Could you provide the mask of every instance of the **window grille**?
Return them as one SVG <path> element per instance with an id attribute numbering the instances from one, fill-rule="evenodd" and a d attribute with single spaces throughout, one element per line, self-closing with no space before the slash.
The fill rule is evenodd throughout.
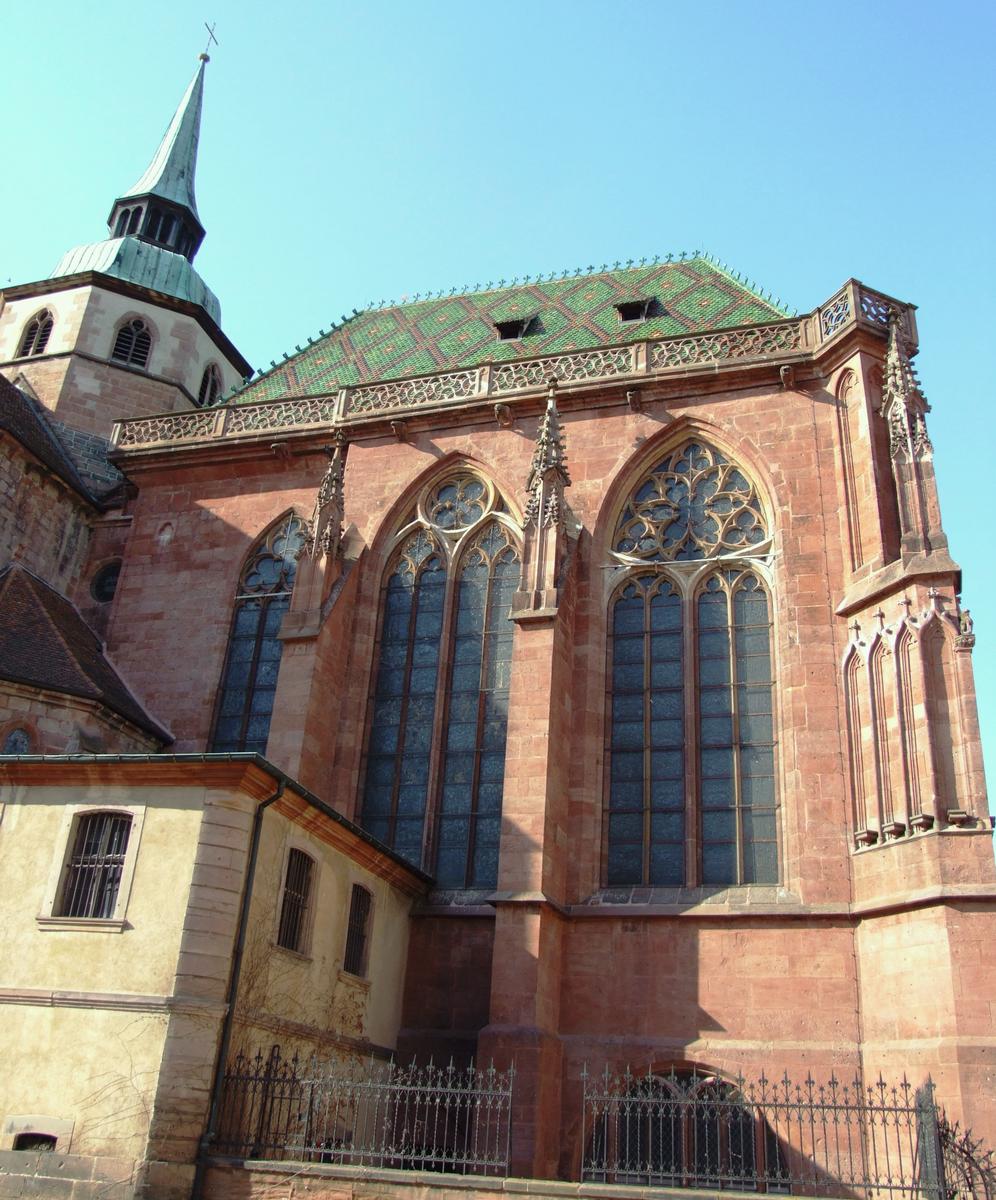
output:
<path id="1" fill-rule="evenodd" d="M 203 373 L 198 394 L 197 403 L 199 407 L 208 407 L 214 404 L 217 399 L 221 389 L 221 379 L 217 368 L 214 364 L 210 364 Z"/>
<path id="2" fill-rule="evenodd" d="M 43 310 L 30 321 L 25 329 L 17 357 L 26 357 L 40 355 L 45 351 L 54 326 L 54 320 L 49 311 Z"/>
<path id="3" fill-rule="evenodd" d="M 277 939 L 277 944 L 284 948 L 301 953 L 305 952 L 309 925 L 313 861 L 307 854 L 295 848 L 289 851 Z"/>
<path id="4" fill-rule="evenodd" d="M 304 522 L 294 514 L 279 522 L 258 544 L 244 568 L 239 586 L 223 675 L 211 749 L 216 752 L 249 750 L 264 754 L 269 732 L 282 648 L 278 635 L 283 617 L 289 606 L 297 567 L 297 558 L 303 546 L 307 531 Z"/>
<path id="5" fill-rule="evenodd" d="M 103 812 L 84 815 L 77 822 L 76 833 L 66 869 L 66 875 L 57 916 L 102 919 L 112 918 L 115 911 L 132 821 L 131 815 Z"/>
<path id="6" fill-rule="evenodd" d="M 496 885 L 513 626 L 508 616 L 520 573 L 519 555 L 508 526 L 496 516 L 501 501 L 486 482 L 468 473 L 447 479 L 424 493 L 402 537 L 393 569 L 384 588 L 363 791 L 362 820 L 365 829 L 411 861 L 429 863 L 441 887 L 490 888 Z"/>
<path id="7" fill-rule="evenodd" d="M 111 354 L 113 360 L 135 366 L 143 367 L 147 366 L 151 349 L 151 336 L 145 323 L 136 317 L 119 328 Z"/>
<path id="8" fill-rule="evenodd" d="M 637 483 L 618 522 L 614 546 L 616 560 L 630 569 L 614 596 L 610 612 L 608 747 L 605 879 L 608 885 L 687 886 L 778 882 L 770 602 L 753 562 L 762 560 L 771 543 L 757 493 L 744 474 L 712 447 L 690 441 L 669 454 Z"/>
<path id="9" fill-rule="evenodd" d="M 365 975 L 368 934 L 368 924 L 372 901 L 370 893 L 360 885 L 354 883 L 352 890 L 343 969 L 348 973 L 361 977 Z"/>

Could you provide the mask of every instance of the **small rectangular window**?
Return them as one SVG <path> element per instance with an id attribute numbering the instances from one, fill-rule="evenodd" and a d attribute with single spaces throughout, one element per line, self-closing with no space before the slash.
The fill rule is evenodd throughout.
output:
<path id="1" fill-rule="evenodd" d="M 366 967 L 369 916 L 371 907 L 371 894 L 361 885 L 353 885 L 344 959 L 344 971 L 357 976 L 365 976 Z"/>
<path id="2" fill-rule="evenodd" d="M 523 338 L 528 331 L 534 319 L 534 314 L 523 318 L 504 320 L 498 320 L 494 322 L 498 340 L 517 340 Z"/>
<path id="3" fill-rule="evenodd" d="M 94 919 L 111 919 L 115 912 L 132 821 L 131 816 L 105 812 L 88 814 L 80 818 L 68 863 L 57 916 Z"/>
<path id="4" fill-rule="evenodd" d="M 621 323 L 637 322 L 645 319 L 650 315 L 650 311 L 653 301 L 650 297 L 619 302 L 614 305 L 619 314 Z"/>
<path id="5" fill-rule="evenodd" d="M 308 931 L 312 883 L 313 861 L 308 855 L 297 849 L 291 849 L 288 858 L 277 941 L 278 946 L 300 953 L 305 953 Z"/>

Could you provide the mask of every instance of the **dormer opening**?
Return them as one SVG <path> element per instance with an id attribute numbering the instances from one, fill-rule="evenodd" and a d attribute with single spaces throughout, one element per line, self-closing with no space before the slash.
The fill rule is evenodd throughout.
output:
<path id="1" fill-rule="evenodd" d="M 621 324 L 625 324 L 637 322 L 647 319 L 655 302 L 653 297 L 645 297 L 643 298 L 634 298 L 617 302 L 614 306 L 619 314 Z"/>
<path id="2" fill-rule="evenodd" d="M 498 341 L 518 340 L 525 337 L 535 319 L 535 313 L 522 318 L 498 320 L 493 321 Z"/>

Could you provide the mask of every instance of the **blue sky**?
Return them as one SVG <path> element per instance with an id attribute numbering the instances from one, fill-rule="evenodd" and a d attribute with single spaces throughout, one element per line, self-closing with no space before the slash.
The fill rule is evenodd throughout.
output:
<path id="1" fill-rule="evenodd" d="M 207 82 L 196 195 L 208 235 L 197 267 L 222 301 L 224 328 L 257 367 L 365 302 L 502 278 L 694 249 L 708 250 L 803 312 L 817 306 L 850 275 L 919 306 L 919 370 L 928 400 L 945 524 L 977 627 L 976 671 L 988 762 L 996 766 L 996 558 L 976 535 L 996 445 L 990 416 L 996 174 L 993 154 L 995 5 L 983 3 L 667 3 L 560 0 L 342 4 L 171 0 L 170 5 L 49 0 L 43 21 L 25 4 L 4 7 L 5 184 L 0 197 L 0 284 L 44 277 L 70 245 L 102 238 L 111 201 L 143 170 L 205 46 L 204 18 L 218 23 Z"/>

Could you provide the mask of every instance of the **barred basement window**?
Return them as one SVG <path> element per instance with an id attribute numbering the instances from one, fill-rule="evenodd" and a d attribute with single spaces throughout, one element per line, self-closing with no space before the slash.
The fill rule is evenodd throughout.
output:
<path id="1" fill-rule="evenodd" d="M 282 519 L 260 541 L 245 566 L 239 584 L 211 747 L 214 752 L 251 751 L 265 754 L 281 655 L 281 644 L 278 635 L 283 616 L 289 607 L 297 566 L 297 559 L 305 540 L 306 526 L 299 517 L 291 515 Z"/>
<path id="2" fill-rule="evenodd" d="M 377 667 L 371 702 L 361 822 L 370 833 L 416 864 L 428 863 L 442 888 L 491 888 L 496 885 L 513 625 L 508 617 L 521 566 L 513 534 L 495 489 L 478 477 L 464 472 L 426 490 L 412 519 L 399 536 L 400 542 L 383 592 Z"/>
<path id="3" fill-rule="evenodd" d="M 199 407 L 208 407 L 214 404 L 217 399 L 221 389 L 221 379 L 219 371 L 214 364 L 210 364 L 203 373 L 198 394 L 197 403 Z"/>
<path id="4" fill-rule="evenodd" d="M 136 318 L 119 327 L 111 354 L 113 360 L 140 367 L 147 366 L 151 349 L 151 336 L 144 321 Z"/>
<path id="5" fill-rule="evenodd" d="M 75 836 L 67 864 L 65 877 L 55 916 L 79 918 L 106 919 L 114 917 L 133 817 L 114 812 L 99 812 L 82 815 L 77 821 Z"/>
<path id="6" fill-rule="evenodd" d="M 42 354 L 45 350 L 54 326 L 54 319 L 48 310 L 43 310 L 34 317 L 26 326 L 18 352 L 18 357 L 28 357 Z"/>
<path id="7" fill-rule="evenodd" d="M 360 977 L 365 976 L 367 964 L 368 925 L 372 902 L 372 898 L 368 890 L 355 883 L 352 888 L 343 970 L 348 973 Z"/>
<path id="8" fill-rule="evenodd" d="M 628 568 L 610 606 L 610 695 L 606 830 L 606 881 L 608 885 L 691 886 L 778 882 L 770 602 L 758 569 L 771 545 L 757 492 L 740 470 L 713 448 L 692 440 L 669 454 L 638 482 L 617 524 L 613 557 Z"/>
<path id="9" fill-rule="evenodd" d="M 306 952 L 310 926 L 312 881 L 314 862 L 308 855 L 299 849 L 292 848 L 288 855 L 277 940 L 277 944 L 286 949 L 300 953 Z"/>

